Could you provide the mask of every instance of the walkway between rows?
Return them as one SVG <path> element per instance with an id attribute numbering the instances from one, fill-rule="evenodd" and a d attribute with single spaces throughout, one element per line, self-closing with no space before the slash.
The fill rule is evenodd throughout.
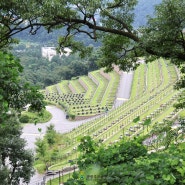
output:
<path id="1" fill-rule="evenodd" d="M 120 78 L 120 82 L 117 93 L 114 105 L 114 107 L 117 107 L 123 104 L 124 102 L 129 100 L 131 91 L 133 77 L 133 73 L 132 71 L 130 72 L 123 72 Z"/>

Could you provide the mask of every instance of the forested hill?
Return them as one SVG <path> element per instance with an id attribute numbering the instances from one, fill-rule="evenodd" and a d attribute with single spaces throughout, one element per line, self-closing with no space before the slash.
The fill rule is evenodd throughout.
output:
<path id="1" fill-rule="evenodd" d="M 135 15 L 135 17 L 134 26 L 137 27 L 141 26 L 146 25 L 147 21 L 147 17 L 148 15 L 151 16 L 153 15 L 155 6 L 156 5 L 162 2 L 162 0 L 138 0 L 138 4 L 135 9 L 134 11 Z"/>

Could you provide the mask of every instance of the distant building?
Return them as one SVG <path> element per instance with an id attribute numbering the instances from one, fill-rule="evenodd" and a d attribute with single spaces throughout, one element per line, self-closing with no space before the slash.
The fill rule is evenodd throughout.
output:
<path id="1" fill-rule="evenodd" d="M 57 55 L 56 48 L 54 47 L 42 47 L 42 57 L 47 58 L 50 62 L 52 58 L 52 57 L 56 55 Z M 60 56 L 65 55 L 65 56 L 69 56 L 72 50 L 68 48 L 66 48 L 64 49 L 65 53 L 61 53 Z"/>

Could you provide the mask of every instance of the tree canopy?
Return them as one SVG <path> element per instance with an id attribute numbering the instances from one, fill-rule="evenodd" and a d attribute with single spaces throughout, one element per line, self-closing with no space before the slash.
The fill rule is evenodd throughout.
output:
<path id="1" fill-rule="evenodd" d="M 4 121 L 4 125 L 0 124 L 0 180 L 1 184 L 8 185 L 13 184 L 11 185 L 21 184 L 19 183 L 24 182 L 28 183 L 30 179 L 31 175 L 33 175 L 34 171 L 33 166 L 33 160 L 34 162 L 33 154 L 30 150 L 26 150 L 25 148 L 26 144 L 25 140 L 21 138 L 22 130 L 17 117 L 15 114 L 11 114 Z"/>
<path id="2" fill-rule="evenodd" d="M 114 1 L 102 0 L 90 1 L 78 0 L 62 1 L 62 4 L 59 0 L 51 1 L 37 1 L 33 0 L 28 2 L 24 1 L 12 0 L 12 1 L 0 3 L 1 11 L 0 17 L 1 29 L 0 39 L 2 46 L 12 41 L 12 36 L 21 31 L 30 28 L 30 34 L 35 34 L 39 28 L 43 26 L 50 32 L 55 29 L 65 28 L 66 32 L 59 39 L 59 49 L 62 49 L 67 46 L 72 47 L 73 51 L 80 50 L 81 52 L 81 56 L 88 54 L 87 50 L 90 51 L 90 48 L 84 48 L 82 43 L 77 42 L 73 39 L 80 33 L 82 33 L 94 40 L 100 40 L 102 44 L 101 49 L 102 58 L 101 59 L 101 65 L 108 68 L 106 69 L 111 69 L 113 63 L 119 65 L 121 69 L 128 70 L 137 66 L 136 63 L 139 56 L 154 55 L 152 56 L 171 58 L 178 63 L 185 60 L 184 48 L 185 44 L 183 31 L 185 22 L 184 18 L 185 4 L 184 0 L 163 0 L 161 4 L 157 6 L 154 17 L 150 18 L 146 26 L 142 28 L 133 28 L 134 15 L 133 10 L 137 3 L 137 0 L 112 0 Z"/>
<path id="3" fill-rule="evenodd" d="M 184 13 L 185 2 L 182 0 L 176 0 L 178 1 L 170 0 L 164 0 L 162 4 L 156 6 L 156 17 L 152 18 L 149 19 L 148 24 L 142 33 L 143 33 L 143 36 L 141 41 L 145 47 L 147 52 L 158 56 L 162 56 L 163 57 L 172 59 L 172 61 L 176 64 L 181 64 L 185 59 L 185 34 L 184 30 L 185 26 L 185 20 Z"/>
<path id="4" fill-rule="evenodd" d="M 167 150 L 163 150 L 159 152 L 155 152 L 147 153 L 147 149 L 143 146 L 142 142 L 143 138 L 139 138 L 129 141 L 124 139 L 120 141 L 116 144 L 109 146 L 104 146 L 99 143 L 94 142 L 89 136 L 85 136 L 85 137 L 81 139 L 81 142 L 78 148 L 80 152 L 80 156 L 77 160 L 79 171 L 73 173 L 72 178 L 69 178 L 67 182 L 63 183 L 66 185 L 78 185 L 93 184 L 100 185 L 104 184 L 108 185 L 115 184 L 113 185 L 128 184 L 147 185 L 149 184 L 154 185 L 163 184 L 167 185 L 171 184 L 176 185 L 182 185 L 185 183 L 184 176 L 184 160 L 185 156 L 183 151 L 185 150 L 184 143 L 175 144 L 171 144 Z"/>
<path id="5" fill-rule="evenodd" d="M 30 151 L 25 149 L 26 144 L 25 140 L 21 138 L 22 130 L 19 120 L 19 114 L 24 106 L 30 103 L 30 109 L 32 110 L 41 111 L 45 105 L 43 101 L 43 96 L 36 87 L 33 87 L 26 83 L 21 82 L 19 74 L 22 72 L 23 68 L 20 64 L 20 61 L 11 54 L 4 51 L 0 51 L 0 114 L 0 180 L 1 184 L 7 185 L 12 184 L 19 184 L 23 182 L 29 183 L 30 178 L 34 171 L 33 166 L 33 160 L 34 162 L 33 153 Z"/>
<path id="6" fill-rule="evenodd" d="M 39 111 L 44 108 L 43 97 L 38 91 L 38 89 L 27 84 L 21 82 L 19 76 L 22 71 L 22 67 L 17 59 L 11 54 L 4 52 L 0 51 L 0 106 L 0 180 L 1 184 L 7 185 L 12 184 L 19 184 L 23 181 L 25 182 L 29 182 L 30 178 L 34 171 L 33 166 L 33 155 L 30 151 L 25 149 L 26 144 L 25 140 L 21 138 L 22 130 L 20 125 L 18 116 L 20 112 L 25 105 L 30 104 L 30 109 Z"/>
<path id="7" fill-rule="evenodd" d="M 30 104 L 30 108 L 39 111 L 45 106 L 43 102 L 43 96 L 38 90 L 36 87 L 31 86 L 27 83 L 22 83 L 19 77 L 19 76 L 23 69 L 21 65 L 20 66 L 20 61 L 17 59 L 11 54 L 3 52 L 0 51 L 0 87 L 1 85 L 0 94 L 0 106 L 1 114 L 6 113 L 12 108 L 16 110 L 20 110 L 21 109 L 28 104 Z"/>

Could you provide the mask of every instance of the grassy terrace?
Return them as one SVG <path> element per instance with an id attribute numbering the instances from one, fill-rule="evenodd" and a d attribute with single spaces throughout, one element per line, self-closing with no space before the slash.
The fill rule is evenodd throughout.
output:
<path id="1" fill-rule="evenodd" d="M 151 103 L 144 106 L 142 106 L 140 110 L 138 110 L 136 109 L 133 113 L 134 116 L 140 115 L 141 120 L 143 120 L 149 117 L 152 118 L 152 123 L 150 126 L 151 129 L 152 124 L 156 122 L 157 121 L 161 121 L 166 117 L 170 116 L 170 114 L 175 110 L 171 106 L 174 101 L 172 101 L 176 94 L 172 91 L 169 91 L 169 93 L 167 97 L 165 96 L 166 92 L 165 91 L 164 95 L 166 98 L 166 102 L 164 98 L 163 100 L 163 104 L 164 103 L 170 107 L 170 112 L 167 111 L 168 107 L 162 107 L 161 109 L 157 109 L 159 108 L 156 104 L 156 103 L 160 104 L 160 100 L 161 96 L 159 99 L 155 99 L 151 101 L 148 102 Z M 126 123 L 120 120 L 117 120 L 117 122 L 114 127 L 111 128 L 111 130 L 109 130 L 109 137 L 108 137 L 104 135 L 105 142 L 107 143 L 107 144 L 117 140 L 122 137 L 123 137 L 123 134 L 130 138 L 138 134 L 142 134 L 143 130 L 143 126 L 132 122 L 133 118 L 128 116 L 128 121 L 127 119 Z M 159 100 L 158 101 L 158 102 L 155 101 Z M 160 119 L 157 118 L 161 117 L 160 118 Z M 113 134 L 111 133 L 112 131 L 113 133 Z M 170 101 L 169 99 L 170 97 Z M 161 116 L 162 114 L 162 118 Z"/>
<path id="2" fill-rule="evenodd" d="M 87 99 L 92 99 L 94 93 L 97 87 L 97 85 L 87 76 L 81 76 L 79 79 L 81 82 L 87 89 L 84 97 Z"/>
<path id="3" fill-rule="evenodd" d="M 78 79 L 72 80 L 68 80 L 70 81 L 65 80 L 58 84 L 47 87 L 45 92 L 45 99 L 53 103 L 59 103 L 70 115 L 81 116 L 88 116 L 97 115 L 103 113 L 107 107 L 111 108 L 114 102 L 115 97 L 119 83 L 120 78 L 119 74 L 114 71 L 108 74 L 104 73 L 103 69 L 91 72 L 90 72 L 88 76 L 83 76 Z"/>
<path id="4" fill-rule="evenodd" d="M 67 80 L 63 80 L 63 81 L 57 84 L 57 86 L 60 90 L 62 93 L 63 94 L 67 94 L 72 93 L 68 85 L 69 83 L 69 81 Z"/>
<path id="5" fill-rule="evenodd" d="M 99 69 L 98 71 L 94 71 L 90 73 L 91 78 L 96 81 L 98 82 L 98 86 L 91 100 L 91 104 L 94 105 L 99 104 L 101 101 L 108 85 L 109 81 L 104 77 L 100 74 Z"/>
<path id="6" fill-rule="evenodd" d="M 73 88 L 75 93 L 80 94 L 81 93 L 85 93 L 86 91 L 82 85 L 80 84 L 79 80 L 75 79 L 77 80 L 70 80 L 69 85 Z"/>
<path id="7" fill-rule="evenodd" d="M 57 89 L 55 85 L 52 85 L 47 87 L 46 88 L 47 95 L 49 93 L 57 93 Z"/>
<path id="8" fill-rule="evenodd" d="M 161 59 L 152 63 L 147 64 L 143 64 L 136 70 L 132 87 L 133 91 L 139 88 L 141 92 L 137 93 L 136 92 L 132 93 L 132 98 L 121 106 L 107 113 L 100 117 L 90 121 L 69 132 L 64 135 L 65 137 L 69 138 L 67 143 L 65 145 L 61 150 L 63 151 L 63 156 L 58 156 L 58 160 L 66 154 L 67 154 L 66 160 L 60 160 L 53 166 L 49 169 L 60 169 L 65 166 L 68 165 L 67 162 L 70 159 L 75 159 L 78 155 L 76 149 L 79 143 L 79 138 L 85 135 L 91 135 L 95 140 L 100 141 L 100 140 L 106 144 L 110 144 L 115 142 L 121 138 L 125 137 L 129 139 L 140 134 L 145 134 L 151 129 L 153 124 L 158 121 L 160 122 L 164 119 L 170 119 L 175 113 L 173 106 L 172 106 L 178 96 L 180 92 L 173 89 L 173 85 L 177 79 L 176 71 L 174 66 L 167 61 Z M 147 118 L 151 118 L 152 120 L 150 127 L 143 127 L 142 122 Z M 140 116 L 140 122 L 135 124 L 132 120 L 138 116 Z M 138 84 L 138 77 L 139 77 L 140 81 Z M 142 73 L 144 74 L 142 78 Z"/>
<path id="9" fill-rule="evenodd" d="M 105 107 L 106 106 L 110 108 L 111 108 L 113 104 L 115 99 L 115 95 L 117 91 L 117 88 L 119 84 L 120 79 L 120 75 L 114 71 L 113 72 L 109 74 L 111 80 L 109 82 L 105 92 L 101 101 L 101 105 Z"/>
<path id="10" fill-rule="evenodd" d="M 146 81 L 146 66 L 145 64 L 141 64 L 138 68 L 134 73 L 134 79 L 132 85 L 131 98 L 133 98 L 139 96 L 143 92 L 145 91 Z"/>
<path id="11" fill-rule="evenodd" d="M 155 90 L 156 88 L 160 86 L 161 82 L 162 82 L 163 76 L 161 73 L 161 66 L 160 62 L 157 61 L 152 63 L 147 64 L 147 79 L 151 79 L 152 80 L 147 80 L 147 84 L 148 88 L 146 89 L 149 89 L 151 91 Z"/>

